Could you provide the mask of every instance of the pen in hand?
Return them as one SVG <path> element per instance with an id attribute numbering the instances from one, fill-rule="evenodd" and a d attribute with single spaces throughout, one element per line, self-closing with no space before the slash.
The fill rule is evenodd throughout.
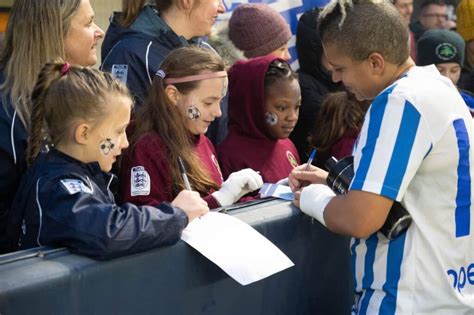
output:
<path id="1" fill-rule="evenodd" d="M 316 149 L 313 149 L 311 152 L 305 168 L 304 171 L 309 171 L 312 163 L 315 157 L 316 153 Z"/>
<path id="2" fill-rule="evenodd" d="M 302 170 L 306 172 L 309 171 L 316 154 L 316 149 L 313 149 L 311 152 L 306 165 L 304 169 Z M 312 183 L 308 181 L 300 181 L 299 188 L 300 189 L 301 189 L 306 186 L 307 186 Z"/>
<path id="3" fill-rule="evenodd" d="M 184 181 L 185 189 L 191 191 L 192 189 L 188 178 L 186 169 L 183 161 L 181 157 L 178 157 L 178 162 L 179 166 L 183 181 Z"/>

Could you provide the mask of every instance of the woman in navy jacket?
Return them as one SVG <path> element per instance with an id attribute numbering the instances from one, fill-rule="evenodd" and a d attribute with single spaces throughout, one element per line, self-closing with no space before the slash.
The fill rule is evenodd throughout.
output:
<path id="1" fill-rule="evenodd" d="M 155 1 L 155 5 L 145 5 L 145 0 L 129 0 L 123 1 L 122 12 L 113 14 L 102 48 L 102 62 L 101 69 L 110 72 L 128 86 L 134 96 L 136 105 L 140 106 L 144 100 L 150 87 L 154 76 L 166 55 L 173 49 L 194 44 L 212 49 L 210 45 L 203 41 L 202 37 L 210 34 L 211 28 L 219 14 L 224 13 L 225 9 L 221 0 L 194 0 L 187 2 L 180 0 L 165 0 Z"/>
<path id="2" fill-rule="evenodd" d="M 22 174 L 26 168 L 25 155 L 29 133 L 31 107 L 29 99 L 39 72 L 44 63 L 53 59 L 60 57 L 73 64 L 84 66 L 94 65 L 97 59 L 96 54 L 96 46 L 99 39 L 103 37 L 103 32 L 93 21 L 94 13 L 88 0 L 16 0 L 13 4 L 0 55 L 0 254 L 6 252 L 6 234 L 7 218 L 12 200 L 14 196 Z"/>

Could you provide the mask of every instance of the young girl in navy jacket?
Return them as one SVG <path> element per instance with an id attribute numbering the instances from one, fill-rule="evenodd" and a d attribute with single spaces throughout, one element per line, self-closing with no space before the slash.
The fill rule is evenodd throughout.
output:
<path id="1" fill-rule="evenodd" d="M 287 61 L 271 56 L 266 56 L 236 63 L 230 70 L 229 119 L 228 125 L 229 129 L 228 137 L 217 147 L 224 178 L 235 171 L 244 168 L 252 168 L 260 173 L 265 182 L 274 183 L 288 176 L 292 169 L 300 163 L 298 154 L 292 141 L 288 138 L 297 123 L 301 101 L 301 93 L 296 73 L 292 71 Z"/>
<path id="2" fill-rule="evenodd" d="M 238 169 L 224 183 L 214 147 L 205 134 L 210 124 L 221 115 L 220 102 L 227 90 L 227 73 L 222 59 L 216 54 L 206 49 L 195 47 L 184 47 L 173 51 L 166 58 L 154 78 L 149 96 L 142 108 L 137 114 L 129 152 L 123 157 L 121 175 L 121 190 L 124 201 L 130 201 L 139 204 L 152 204 L 172 200 L 178 192 L 187 187 L 181 172 L 186 171 L 190 184 L 190 188 L 200 193 L 210 208 L 232 205 L 246 194 L 261 187 L 263 183 L 260 175 L 251 169 Z M 179 160 L 181 160 L 186 170 L 180 169 Z"/>
<path id="3" fill-rule="evenodd" d="M 109 172 L 117 158 L 128 145 L 125 131 L 130 119 L 132 101 L 127 88 L 111 76 L 95 69 L 75 67 L 61 61 L 47 63 L 40 74 L 32 96 L 33 109 L 31 134 L 28 153 L 28 161 L 31 166 L 22 180 L 12 207 L 9 229 L 9 238 L 12 242 L 12 250 L 18 244 L 23 248 L 45 245 L 67 246 L 74 252 L 98 258 L 107 258 L 139 252 L 156 246 L 175 243 L 188 222 L 208 211 L 207 205 L 196 192 L 183 191 L 172 202 L 139 207 L 129 203 L 118 206 L 109 188 L 114 178 Z M 47 153 L 40 153 L 46 137 L 54 147 Z"/>

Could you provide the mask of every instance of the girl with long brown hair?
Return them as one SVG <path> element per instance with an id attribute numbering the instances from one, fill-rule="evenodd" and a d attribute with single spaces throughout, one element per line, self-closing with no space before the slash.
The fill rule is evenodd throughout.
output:
<path id="1" fill-rule="evenodd" d="M 132 135 L 130 152 L 124 156 L 121 173 L 121 190 L 124 201 L 130 201 L 139 204 L 154 204 L 158 202 L 171 200 L 178 192 L 186 187 L 179 164 L 179 159 L 183 162 L 192 189 L 198 191 L 212 208 L 229 205 L 237 201 L 248 192 L 258 189 L 263 183 L 259 174 L 249 169 L 234 173 L 223 184 L 219 165 L 213 145 L 204 134 L 211 123 L 221 115 L 219 103 L 227 91 L 227 73 L 222 59 L 214 53 L 206 49 L 195 47 L 184 47 L 171 52 L 166 58 L 155 76 L 149 97 L 137 115 Z"/>

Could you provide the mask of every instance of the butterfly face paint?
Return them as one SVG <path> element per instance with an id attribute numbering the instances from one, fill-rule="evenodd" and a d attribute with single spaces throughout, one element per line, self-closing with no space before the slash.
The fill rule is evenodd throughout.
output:
<path id="1" fill-rule="evenodd" d="M 275 126 L 278 122 L 278 116 L 275 114 L 271 112 L 266 112 L 265 115 L 265 120 L 267 124 L 267 125 L 271 126 Z"/>
<path id="2" fill-rule="evenodd" d="M 115 148 L 115 144 L 113 140 L 109 138 L 106 139 L 100 142 L 100 150 L 102 154 L 106 156 L 110 154 L 111 151 Z"/>

